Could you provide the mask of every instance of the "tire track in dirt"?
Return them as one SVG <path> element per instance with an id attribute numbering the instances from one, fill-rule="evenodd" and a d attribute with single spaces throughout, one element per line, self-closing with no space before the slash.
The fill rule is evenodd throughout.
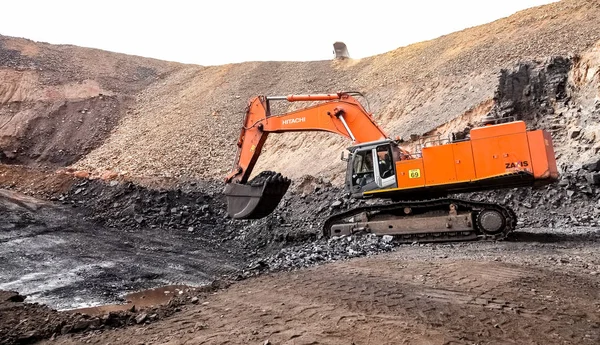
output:
<path id="1" fill-rule="evenodd" d="M 167 320 L 145 326 L 69 339 L 59 339 L 51 344 L 69 344 L 84 341 L 94 344 L 113 343 L 209 344 L 220 343 L 235 344 L 262 343 L 268 340 L 273 344 L 515 344 L 546 344 L 559 343 L 595 344 L 600 338 L 600 329 L 598 281 L 580 276 L 537 268 L 484 260 L 461 260 L 405 261 L 396 253 L 335 263 L 299 271 L 268 275 L 241 282 L 208 298 L 202 305 L 188 307 L 181 313 Z"/>

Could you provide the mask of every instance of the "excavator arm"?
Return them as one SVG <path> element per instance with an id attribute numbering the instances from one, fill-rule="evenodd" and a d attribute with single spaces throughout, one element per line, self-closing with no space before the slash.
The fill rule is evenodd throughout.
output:
<path id="1" fill-rule="evenodd" d="M 242 129 L 237 144 L 238 150 L 232 171 L 226 176 L 226 182 L 246 183 L 260 154 L 269 133 L 297 132 L 302 131 L 325 131 L 335 133 L 351 139 L 354 144 L 384 139 L 389 136 L 375 123 L 372 117 L 355 98 L 347 93 L 338 93 L 336 94 L 304 95 L 274 96 L 259 96 L 252 99 L 247 109 Z M 290 102 L 313 101 L 327 101 L 304 109 L 279 115 L 270 115 L 270 102 L 282 100 Z"/>
<path id="2" fill-rule="evenodd" d="M 302 131 L 324 131 L 338 134 L 348 138 L 355 144 L 385 139 L 389 136 L 376 124 L 371 114 L 349 93 L 338 93 L 334 94 L 273 96 L 257 96 L 249 104 L 237 144 L 238 148 L 233 168 L 226 178 L 225 194 L 228 199 L 228 212 L 233 218 L 250 219 L 262 218 L 272 212 L 288 189 L 290 181 L 279 174 L 261 174 L 248 184 L 248 180 L 257 161 L 269 133 L 297 132 Z M 280 115 L 272 115 L 270 105 L 272 101 L 306 102 L 323 101 L 313 106 Z"/>

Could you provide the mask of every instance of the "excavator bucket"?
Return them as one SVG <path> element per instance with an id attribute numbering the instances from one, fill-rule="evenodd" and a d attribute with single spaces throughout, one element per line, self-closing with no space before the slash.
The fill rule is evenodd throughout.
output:
<path id="1" fill-rule="evenodd" d="M 228 183 L 225 188 L 224 193 L 227 198 L 229 216 L 236 219 L 257 219 L 265 217 L 273 212 L 289 188 L 291 180 L 277 173 L 266 171 L 262 172 L 247 184 L 232 183 Z"/>
<path id="2" fill-rule="evenodd" d="M 346 59 L 350 58 L 350 57 L 346 44 L 342 42 L 336 42 L 333 44 L 334 48 L 335 59 Z"/>

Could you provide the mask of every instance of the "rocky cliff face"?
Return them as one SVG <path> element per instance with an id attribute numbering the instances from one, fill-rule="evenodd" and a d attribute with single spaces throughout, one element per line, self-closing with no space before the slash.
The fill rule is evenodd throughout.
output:
<path id="1" fill-rule="evenodd" d="M 600 135 L 598 122 L 600 113 L 600 63 L 600 41 L 595 47 L 582 54 L 569 57 L 552 57 L 542 61 L 521 63 L 512 69 L 502 70 L 495 96 L 495 104 L 490 113 L 497 117 L 512 117 L 526 121 L 531 128 L 543 128 L 551 132 L 556 147 L 557 157 L 563 170 L 567 171 L 580 169 L 584 163 L 598 156 L 600 152 Z"/>
<path id="2" fill-rule="evenodd" d="M 600 113 L 600 42 L 584 54 L 567 57 L 552 57 L 541 61 L 523 62 L 510 69 L 501 70 L 497 91 L 495 93 L 495 104 L 489 112 L 497 117 L 512 117 L 526 121 L 530 128 L 544 128 L 552 134 L 561 177 L 559 184 L 539 189 L 526 189 L 479 194 L 478 197 L 503 201 L 519 211 L 523 217 L 522 224 L 543 226 L 582 225 L 598 225 L 597 218 L 600 212 Z"/>
<path id="3" fill-rule="evenodd" d="M 567 89 L 568 75 L 573 65 L 571 57 L 550 57 L 543 62 L 520 62 L 514 68 L 501 70 L 497 89 L 494 97 L 495 105 L 491 111 L 492 115 L 499 118 L 513 117 L 517 119 L 531 122 L 546 116 L 554 114 L 554 108 L 557 103 L 564 102 L 567 95 Z"/>

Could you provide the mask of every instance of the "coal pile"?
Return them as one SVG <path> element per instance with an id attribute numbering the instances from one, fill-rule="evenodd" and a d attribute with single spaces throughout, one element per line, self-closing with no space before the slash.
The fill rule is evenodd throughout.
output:
<path id="1" fill-rule="evenodd" d="M 153 189 L 130 182 L 124 181 L 81 180 L 73 185 L 67 193 L 52 198 L 57 201 L 80 210 L 86 220 L 126 231 L 143 231 L 148 228 L 169 231 L 183 231 L 196 234 L 220 247 L 228 247 L 241 255 L 257 258 L 276 253 L 283 248 L 300 246 L 310 244 L 322 237 L 322 228 L 324 220 L 333 214 L 361 204 L 363 202 L 350 199 L 342 189 L 321 178 L 306 176 L 300 181 L 296 181 L 273 213 L 264 218 L 256 220 L 236 220 L 229 217 L 226 212 L 226 200 L 223 194 L 223 183 L 216 181 L 204 181 L 191 183 L 168 189 Z"/>
<path id="2" fill-rule="evenodd" d="M 106 226 L 131 230 L 146 228 L 160 228 L 166 230 L 177 230 L 202 233 L 220 238 L 228 236 L 228 231 L 225 200 L 220 191 L 218 183 L 205 182 L 201 185 L 196 183 L 185 186 L 168 189 L 152 189 L 129 182 L 112 181 L 108 183 L 100 180 L 83 180 L 73 186 L 68 193 L 56 198 L 59 202 L 72 205 L 81 209 L 87 214 L 86 220 L 98 222 Z"/>
<path id="3" fill-rule="evenodd" d="M 294 183 L 274 212 L 265 218 L 254 220 L 233 220 L 226 215 L 226 201 L 222 193 L 223 183 L 215 181 L 205 181 L 166 190 L 155 190 L 128 182 L 83 181 L 74 185 L 68 193 L 58 198 L 61 202 L 82 209 L 90 220 L 127 231 L 141 231 L 145 228 L 195 233 L 217 246 L 237 253 L 251 261 L 243 275 L 252 275 L 257 272 L 283 270 L 305 267 L 317 264 L 387 251 L 393 249 L 393 242 L 372 236 L 347 237 L 340 239 L 322 239 L 322 228 L 324 221 L 333 214 L 371 202 L 351 199 L 344 190 L 321 178 L 306 176 Z M 518 227 L 557 227 L 582 225 L 589 226 L 599 225 L 596 215 L 600 213 L 600 187 L 590 177 L 594 168 L 591 162 L 586 167 L 562 174 L 560 183 L 536 189 L 531 188 L 503 190 L 462 195 L 456 197 L 504 204 L 514 209 L 519 214 Z"/>
<path id="4" fill-rule="evenodd" d="M 289 190 L 273 213 L 263 219 L 235 221 L 230 224 L 236 227 L 235 235 L 237 241 L 255 256 L 262 254 L 268 255 L 278 251 L 283 248 L 294 247 L 319 240 L 322 236 L 322 228 L 325 220 L 332 215 L 365 204 L 366 201 L 353 199 L 339 186 L 334 186 L 328 179 L 306 175 L 293 183 Z"/>
<path id="5" fill-rule="evenodd" d="M 130 182 L 116 181 L 83 180 L 73 185 L 69 192 L 57 198 L 61 202 L 82 209 L 88 219 L 126 231 L 142 231 L 147 228 L 176 232 L 183 231 L 193 233 L 210 243 L 212 247 L 232 253 L 250 263 L 238 273 L 243 278 L 266 272 L 297 269 L 340 260 L 390 251 L 396 246 L 391 237 L 357 236 L 329 239 L 322 238 L 322 226 L 327 218 L 336 213 L 376 201 L 357 200 L 350 198 L 346 192 L 325 179 L 311 176 L 304 176 L 293 184 L 274 212 L 265 218 L 254 220 L 233 220 L 226 215 L 226 200 L 222 193 L 223 183 L 216 181 L 203 181 L 163 190 L 150 189 Z M 599 162 L 591 162 L 581 167 L 563 172 L 559 183 L 535 189 L 531 188 L 502 190 L 461 195 L 456 197 L 504 204 L 514 209 L 518 215 L 518 227 L 540 227 L 599 226 L 596 215 L 600 214 L 599 194 L 600 188 L 592 176 L 597 173 Z"/>

